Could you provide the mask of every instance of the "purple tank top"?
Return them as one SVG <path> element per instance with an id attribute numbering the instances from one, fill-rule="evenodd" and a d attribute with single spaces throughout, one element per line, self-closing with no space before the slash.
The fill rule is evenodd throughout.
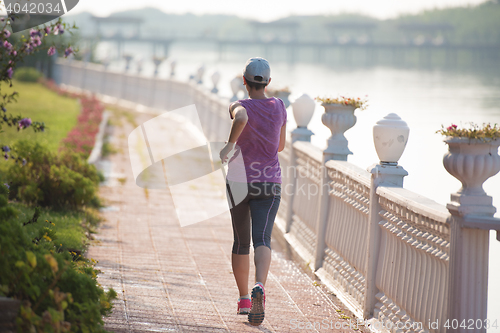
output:
<path id="1" fill-rule="evenodd" d="M 281 99 L 272 97 L 267 99 L 246 99 L 237 101 L 247 110 L 248 121 L 236 143 L 237 150 L 240 150 L 245 165 L 236 165 L 237 159 L 233 156 L 230 162 L 227 176 L 228 180 L 239 182 L 245 182 L 245 176 L 241 170 L 246 170 L 246 182 L 270 182 L 281 183 L 281 170 L 278 158 L 278 152 L 281 128 L 286 124 L 287 116 L 285 105 Z"/>

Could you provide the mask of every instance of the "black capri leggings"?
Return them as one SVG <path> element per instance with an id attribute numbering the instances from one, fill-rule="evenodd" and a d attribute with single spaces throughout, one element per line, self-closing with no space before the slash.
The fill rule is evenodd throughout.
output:
<path id="1" fill-rule="evenodd" d="M 271 248 L 271 235 L 275 219 L 279 206 L 281 198 L 281 183 L 262 182 L 246 183 L 240 183 L 228 181 L 227 188 L 227 195 L 230 207 L 233 228 L 234 240 L 232 253 L 237 254 L 249 254 L 250 246 L 250 232 L 252 238 L 254 249 L 262 245 Z M 248 192 L 245 196 L 240 194 L 245 193 Z"/>

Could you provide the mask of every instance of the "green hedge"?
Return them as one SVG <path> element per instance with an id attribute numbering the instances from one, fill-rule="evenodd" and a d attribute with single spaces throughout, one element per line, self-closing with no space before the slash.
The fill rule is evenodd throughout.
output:
<path id="1" fill-rule="evenodd" d="M 111 311 L 111 302 L 117 296 L 114 290 L 104 291 L 96 281 L 97 272 L 94 267 L 95 261 L 89 260 L 74 252 L 69 252 L 58 236 L 53 222 L 48 220 L 41 221 L 38 208 L 31 220 L 23 222 L 15 217 L 20 214 L 7 203 L 7 187 L 0 184 L 0 210 L 7 218 L 0 219 L 0 295 L 21 300 L 22 304 L 16 321 L 18 332 L 104 332 L 102 316 L 108 315 Z M 8 207 L 11 213 L 5 213 Z"/>
<path id="2" fill-rule="evenodd" d="M 93 165 L 89 165 L 81 155 L 66 151 L 56 154 L 36 142 L 28 141 L 18 141 L 13 150 L 16 155 L 25 159 L 25 163 L 15 163 L 9 167 L 4 179 L 10 186 L 10 198 L 31 204 L 57 208 L 70 208 L 77 209 L 84 206 L 99 206 L 99 200 L 97 196 L 98 185 L 102 178 Z"/>
<path id="3" fill-rule="evenodd" d="M 39 79 L 43 77 L 43 74 L 36 69 L 32 67 L 21 67 L 16 70 L 14 74 L 14 78 L 22 82 L 38 82 Z"/>

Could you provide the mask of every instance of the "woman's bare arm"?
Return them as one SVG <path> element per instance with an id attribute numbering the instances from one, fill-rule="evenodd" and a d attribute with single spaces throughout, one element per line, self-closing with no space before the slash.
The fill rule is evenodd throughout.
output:
<path id="1" fill-rule="evenodd" d="M 232 103 L 231 103 L 229 107 L 230 118 L 233 119 L 234 119 L 234 113 L 236 108 L 241 106 L 242 108 L 242 105 L 238 102 L 237 101 Z"/>
<path id="2" fill-rule="evenodd" d="M 246 125 L 248 121 L 248 117 L 246 109 L 238 103 L 238 105 L 234 107 L 233 112 L 234 117 L 228 141 L 231 143 L 235 143 Z"/>
<path id="3" fill-rule="evenodd" d="M 286 122 L 282 127 L 280 133 L 280 138 L 278 152 L 280 152 L 284 150 L 286 141 Z"/>
<path id="4" fill-rule="evenodd" d="M 222 163 L 225 163 L 228 155 L 234 147 L 236 142 L 241 134 L 248 121 L 248 117 L 246 109 L 239 103 L 234 103 L 230 105 L 229 111 L 233 120 L 229 136 L 228 142 L 225 146 L 220 152 L 220 156 Z"/>

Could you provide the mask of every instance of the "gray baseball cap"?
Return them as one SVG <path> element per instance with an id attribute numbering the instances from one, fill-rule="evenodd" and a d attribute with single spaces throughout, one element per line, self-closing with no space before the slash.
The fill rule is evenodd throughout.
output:
<path id="1" fill-rule="evenodd" d="M 270 74 L 270 66 L 267 60 L 263 58 L 259 57 L 254 57 L 256 58 L 251 58 L 246 62 L 243 74 L 246 79 L 251 82 L 265 84 L 269 84 Z"/>

